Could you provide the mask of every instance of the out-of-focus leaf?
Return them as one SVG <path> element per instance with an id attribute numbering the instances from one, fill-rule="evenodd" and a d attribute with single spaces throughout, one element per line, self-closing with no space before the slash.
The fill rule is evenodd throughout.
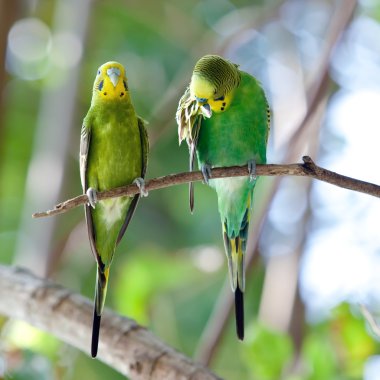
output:
<path id="1" fill-rule="evenodd" d="M 146 247 L 135 251 L 133 256 L 126 257 L 124 262 L 119 261 L 117 270 L 116 279 L 110 286 L 114 286 L 113 301 L 117 309 L 122 313 L 137 319 L 141 323 L 147 323 L 149 320 L 149 304 L 148 300 L 154 298 L 154 295 L 163 290 L 189 281 L 197 270 L 185 260 L 177 255 L 168 254 L 153 246 Z"/>
<path id="2" fill-rule="evenodd" d="M 363 373 L 363 368 L 366 358 L 376 353 L 378 346 L 369 334 L 366 328 L 364 319 L 354 315 L 354 310 L 351 310 L 349 305 L 345 303 L 336 308 L 333 312 L 333 315 L 330 327 L 331 331 L 331 336 L 337 353 L 341 363 L 343 363 L 345 373 L 351 377 L 359 379 Z"/>
<path id="3" fill-rule="evenodd" d="M 17 367 L 12 369 L 6 373 L 6 379 L 19 380 L 49 380 L 54 379 L 54 374 L 52 366 L 52 362 L 45 357 L 41 355 L 36 354 L 32 351 L 26 350 L 18 352 L 19 359 L 17 362 Z"/>
<path id="4" fill-rule="evenodd" d="M 302 351 L 307 380 L 315 380 L 336 379 L 337 358 L 325 329 L 319 328 L 320 331 L 311 331 L 305 339 Z"/>
<path id="5" fill-rule="evenodd" d="M 293 346 L 290 338 L 288 335 L 278 332 L 272 330 L 260 323 L 254 323 L 247 330 L 247 337 L 242 347 L 242 356 L 247 367 L 251 370 L 252 378 L 256 378 L 262 380 L 276 380 L 280 379 L 284 370 L 293 356 Z"/>
<path id="6" fill-rule="evenodd" d="M 4 334 L 4 338 L 10 345 L 37 352 L 54 361 L 57 357 L 57 350 L 60 344 L 58 339 L 22 321 L 10 321 L 5 330 Z"/>

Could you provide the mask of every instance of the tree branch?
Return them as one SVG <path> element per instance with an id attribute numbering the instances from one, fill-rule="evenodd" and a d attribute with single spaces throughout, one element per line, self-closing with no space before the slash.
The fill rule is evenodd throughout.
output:
<path id="1" fill-rule="evenodd" d="M 56 336 L 71 345 L 87 353 L 89 352 L 90 344 L 93 305 L 89 300 L 62 287 L 48 280 L 40 279 L 29 272 L 19 268 L 0 265 L 0 314 L 23 320 Z M 162 380 L 172 380 L 176 379 L 187 380 L 216 380 L 220 378 L 213 374 L 209 370 L 167 346 L 146 329 L 138 325 L 135 321 L 120 316 L 106 309 L 102 318 L 102 333 L 99 345 L 98 359 L 102 361 L 129 378 L 135 380 L 151 379 Z"/>
<path id="2" fill-rule="evenodd" d="M 261 165 L 257 165 L 257 175 L 262 176 L 279 176 L 290 175 L 311 177 L 318 180 L 332 184 L 336 186 L 378 197 L 380 197 L 380 186 L 342 175 L 317 166 L 309 156 L 303 156 L 304 164 L 298 164 L 276 165 L 275 164 Z M 204 178 L 199 170 L 195 172 L 185 172 L 152 179 L 146 182 L 146 190 L 150 191 L 176 185 L 192 182 L 200 181 Z M 55 205 L 54 209 L 33 214 L 33 218 L 40 218 L 60 214 L 87 202 L 87 195 L 81 195 Z M 104 191 L 98 193 L 98 200 L 101 200 L 123 196 L 132 196 L 138 193 L 140 189 L 134 184 Z M 219 178 L 243 176 L 249 175 L 247 165 L 212 169 L 212 178 Z"/>

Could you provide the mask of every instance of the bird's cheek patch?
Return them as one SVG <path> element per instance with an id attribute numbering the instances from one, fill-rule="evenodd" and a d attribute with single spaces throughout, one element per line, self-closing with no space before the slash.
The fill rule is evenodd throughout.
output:
<path id="1" fill-rule="evenodd" d="M 218 113 L 220 113 L 226 111 L 230 105 L 232 101 L 233 96 L 233 92 L 230 92 L 230 93 L 222 97 L 216 98 L 218 99 L 213 99 L 209 100 L 209 103 L 213 112 Z"/>
<path id="2" fill-rule="evenodd" d="M 225 100 L 212 100 L 214 101 L 209 101 L 209 103 L 213 112 L 218 113 L 224 112 L 228 107 L 230 103 Z"/>

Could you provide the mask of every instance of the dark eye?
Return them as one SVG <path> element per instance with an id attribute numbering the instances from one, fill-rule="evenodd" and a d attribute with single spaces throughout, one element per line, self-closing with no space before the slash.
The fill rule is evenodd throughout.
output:
<path id="1" fill-rule="evenodd" d="M 222 96 L 213 100 L 217 101 L 223 101 L 225 98 L 225 96 Z"/>
<path id="2" fill-rule="evenodd" d="M 100 75 L 101 72 L 100 69 L 97 71 L 97 75 Z"/>

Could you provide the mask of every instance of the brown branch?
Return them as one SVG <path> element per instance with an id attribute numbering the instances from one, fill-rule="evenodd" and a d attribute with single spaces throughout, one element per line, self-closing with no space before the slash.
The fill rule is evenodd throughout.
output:
<path id="1" fill-rule="evenodd" d="M 40 279 L 24 269 L 0 265 L 0 314 L 23 320 L 56 336 L 71 345 L 87 353 L 89 352 L 92 320 L 92 304 L 89 300 L 62 287 L 48 280 Z M 140 326 L 134 321 L 120 316 L 106 309 L 102 321 L 102 332 L 99 347 L 98 359 L 102 361 L 129 378 L 136 380 L 151 379 L 215 380 L 220 379 L 206 368 L 166 345 L 145 328 Z"/>
<path id="2" fill-rule="evenodd" d="M 304 164 L 296 164 L 278 165 L 274 164 L 262 165 L 257 165 L 257 175 L 262 176 L 282 176 L 286 175 L 303 176 L 311 177 L 334 185 L 340 187 L 378 197 L 380 197 L 380 186 L 338 174 L 323 168 L 317 166 L 309 156 L 303 156 Z M 146 190 L 150 191 L 167 187 L 192 182 L 203 180 L 202 174 L 199 170 L 195 172 L 185 172 L 152 179 L 146 182 Z M 36 213 L 32 215 L 35 218 L 45 217 L 60 214 L 78 206 L 85 204 L 87 201 L 87 195 L 81 195 L 58 204 L 51 210 Z M 138 193 L 140 189 L 134 184 L 104 191 L 98 193 L 98 200 L 101 200 L 123 196 L 132 196 Z M 248 167 L 246 165 L 212 169 L 212 178 L 220 178 L 242 176 L 248 176 Z"/>

